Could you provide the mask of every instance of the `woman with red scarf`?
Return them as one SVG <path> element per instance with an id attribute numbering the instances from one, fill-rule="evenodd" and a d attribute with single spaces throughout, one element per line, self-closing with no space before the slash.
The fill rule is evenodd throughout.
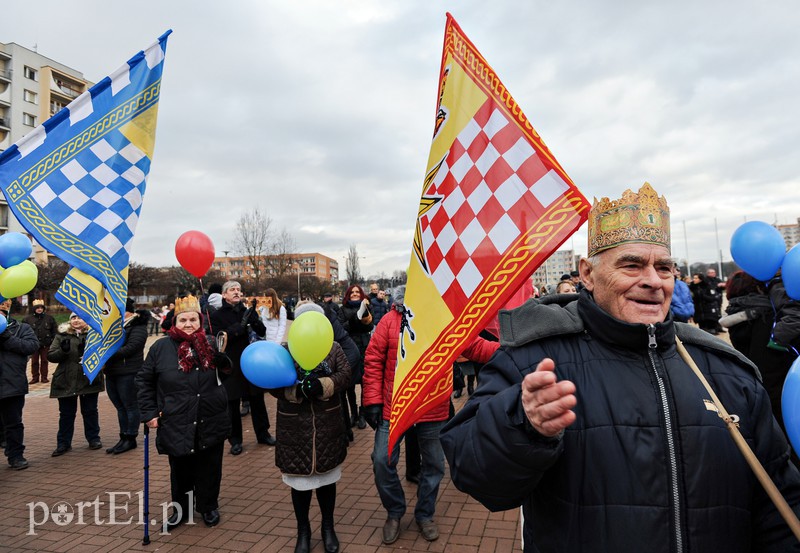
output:
<path id="1" fill-rule="evenodd" d="M 199 301 L 192 296 L 176 300 L 173 320 L 166 337 L 161 338 L 151 347 L 136 380 L 141 417 L 148 427 L 157 429 L 156 446 L 158 452 L 169 456 L 173 512 L 164 523 L 165 533 L 191 519 L 195 507 L 208 527 L 219 523 L 218 499 L 222 474 L 223 445 L 230 430 L 226 390 L 220 383 L 218 372 L 229 372 L 230 361 L 225 355 L 216 351 L 213 342 L 203 331 Z"/>

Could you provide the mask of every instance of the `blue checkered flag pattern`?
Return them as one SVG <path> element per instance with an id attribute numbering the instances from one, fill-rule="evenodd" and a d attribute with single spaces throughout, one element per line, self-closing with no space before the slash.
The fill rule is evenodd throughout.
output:
<path id="1" fill-rule="evenodd" d="M 140 214 L 154 147 L 158 104 L 167 39 L 171 31 L 167 31 L 151 46 L 135 55 L 119 69 L 103 79 L 0 155 L 0 186 L 13 213 L 25 228 L 44 248 L 70 265 L 71 269 L 56 296 L 66 306 L 80 314 L 98 336 L 90 336 L 84 358 L 84 370 L 91 380 L 99 371 L 107 358 L 116 351 L 124 338 L 119 320 L 124 310 L 127 293 L 127 272 L 133 239 Z"/>

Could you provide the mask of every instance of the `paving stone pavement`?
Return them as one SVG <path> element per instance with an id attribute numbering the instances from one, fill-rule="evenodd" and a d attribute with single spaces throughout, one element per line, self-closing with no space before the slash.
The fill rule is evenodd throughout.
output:
<path id="1" fill-rule="evenodd" d="M 140 523 L 143 491 L 143 442 L 140 434 L 137 449 L 121 455 L 107 455 L 104 450 L 118 441 L 117 414 L 105 392 L 100 395 L 99 408 L 103 449 L 89 450 L 82 433 L 82 420 L 78 414 L 72 452 L 56 458 L 49 456 L 55 447 L 58 416 L 57 401 L 49 398 L 49 384 L 32 384 L 24 409 L 26 457 L 31 466 L 22 472 L 0 467 L 0 552 L 117 552 L 132 551 L 171 552 L 293 552 L 296 530 L 289 489 L 282 481 L 274 463 L 274 447 L 256 444 L 249 417 L 244 417 L 244 453 L 236 457 L 225 453 L 220 501 L 221 523 L 208 529 L 196 514 L 195 524 L 182 526 L 169 534 L 161 534 L 162 505 L 169 500 L 169 470 L 167 456 L 157 455 L 151 434 L 149 479 L 150 545 L 141 545 L 145 526 Z M 414 551 L 503 553 L 520 550 L 519 510 L 492 513 L 454 487 L 447 472 L 441 484 L 435 519 L 441 535 L 434 543 L 423 540 L 413 519 L 416 486 L 403 480 L 408 506 L 398 541 L 390 546 L 381 545 L 381 530 L 386 517 L 374 485 L 370 457 L 374 435 L 371 429 L 357 430 L 344 465 L 342 480 L 337 484 L 336 529 L 342 552 L 359 553 Z M 314 499 L 311 506 L 312 552 L 322 552 L 319 509 Z M 275 422 L 275 399 L 266 395 L 271 423 Z M 402 454 L 398 473 L 406 474 Z M 464 405 L 465 397 L 456 400 L 456 409 Z"/>

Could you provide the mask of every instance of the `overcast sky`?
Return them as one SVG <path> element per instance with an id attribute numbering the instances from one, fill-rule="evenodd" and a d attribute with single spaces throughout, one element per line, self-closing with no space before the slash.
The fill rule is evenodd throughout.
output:
<path id="1" fill-rule="evenodd" d="M 301 251 L 317 251 L 343 262 L 349 245 L 356 244 L 366 276 L 407 268 L 420 191 L 432 135 L 446 11 L 450 13 L 490 63 L 585 197 L 619 197 L 625 188 L 638 189 L 645 180 L 666 197 L 672 210 L 672 255 L 711 262 L 718 258 L 717 234 L 723 260 L 730 260 L 730 234 L 747 219 L 794 224 L 800 216 L 800 8 L 796 2 L 684 1 L 673 2 L 354 0 L 155 1 L 5 0 L 0 23 L 0 41 L 20 44 L 82 72 L 87 80 L 98 81 L 171 27 L 162 87 L 155 154 L 131 258 L 147 265 L 175 265 L 174 242 L 183 231 L 197 229 L 211 236 L 219 255 L 231 248 L 235 223 L 242 212 L 257 204 L 269 214 L 275 227 L 289 229 Z M 564 244 L 586 254 L 586 226 Z"/>

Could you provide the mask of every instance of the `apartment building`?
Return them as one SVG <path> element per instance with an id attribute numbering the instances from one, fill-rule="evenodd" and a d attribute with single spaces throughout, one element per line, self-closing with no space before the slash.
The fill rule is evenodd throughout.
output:
<path id="1" fill-rule="evenodd" d="M 786 243 L 787 250 L 800 243 L 800 216 L 797 220 L 797 224 L 793 224 L 775 225 L 775 226 L 782 235 Z"/>
<path id="2" fill-rule="evenodd" d="M 64 107 L 93 85 L 81 73 L 34 51 L 14 43 L 0 43 L 0 153 L 8 148 L 24 136 Z M 0 194 L 0 234 L 11 231 L 26 233 L 12 214 L 4 198 Z M 37 247 L 36 258 L 46 255 L 42 249 Z"/>
<path id="3" fill-rule="evenodd" d="M 305 276 L 311 276 L 335 282 L 339 281 L 339 274 L 338 261 L 322 254 L 316 253 L 294 253 L 283 256 L 263 256 L 259 265 L 263 275 L 268 276 L 276 274 L 276 265 L 282 265 L 287 268 L 287 273 Z M 224 257 L 216 257 L 212 265 L 212 269 L 218 270 L 224 278 L 237 279 L 253 278 L 254 272 L 249 260 L 243 256 L 226 256 Z"/>
<path id="4" fill-rule="evenodd" d="M 539 290 L 544 284 L 557 284 L 562 274 L 567 274 L 576 269 L 576 257 L 573 250 L 558 250 L 551 255 L 533 274 L 533 285 Z"/>

